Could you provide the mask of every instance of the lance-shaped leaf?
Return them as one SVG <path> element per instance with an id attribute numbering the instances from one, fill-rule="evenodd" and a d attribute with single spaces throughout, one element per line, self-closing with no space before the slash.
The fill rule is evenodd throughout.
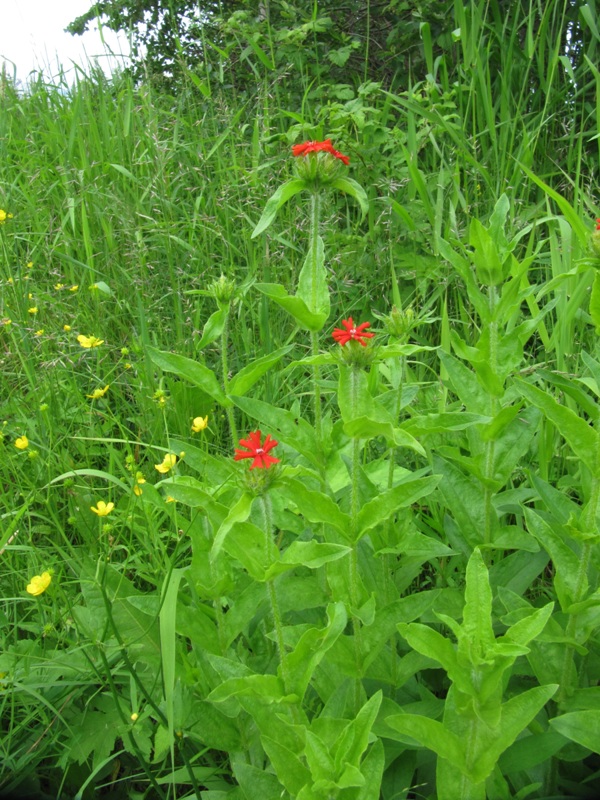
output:
<path id="1" fill-rule="evenodd" d="M 158 350 L 148 345 L 146 349 L 153 362 L 164 371 L 173 373 L 189 381 L 200 388 L 225 408 L 233 404 L 224 393 L 213 371 L 204 365 L 183 356 Z"/>
<path id="2" fill-rule="evenodd" d="M 228 515 L 219 528 L 215 536 L 211 550 L 210 558 L 213 563 L 218 555 L 223 545 L 225 538 L 233 526 L 237 523 L 246 521 L 250 515 L 252 503 L 254 498 L 249 493 L 244 493 L 230 511 Z"/>
<path id="3" fill-rule="evenodd" d="M 387 717 L 384 722 L 398 732 L 417 741 L 425 747 L 456 765 L 465 774 L 467 770 L 462 741 L 441 723 L 423 716 L 410 714 L 401 714 Z"/>
<path id="4" fill-rule="evenodd" d="M 321 628 L 311 627 L 303 634 L 292 652 L 287 656 L 286 663 L 289 680 L 288 691 L 295 693 L 299 698 L 303 698 L 315 670 L 327 652 L 343 632 L 347 622 L 347 616 L 343 602 L 328 605 L 327 612 L 328 621 L 325 627 Z"/>
<path id="5" fill-rule="evenodd" d="M 301 179 L 292 179 L 280 186 L 267 202 L 262 215 L 252 234 L 251 238 L 255 238 L 267 229 L 271 224 L 275 218 L 279 209 L 290 199 L 307 187 L 306 182 Z"/>
<path id="6" fill-rule="evenodd" d="M 337 189 L 353 197 L 360 205 L 364 217 L 368 212 L 369 205 L 367 196 L 363 188 L 355 180 L 348 178 L 337 178 L 330 184 L 332 188 Z"/>
<path id="7" fill-rule="evenodd" d="M 310 250 L 305 260 L 298 279 L 297 297 L 303 300 L 309 310 L 314 313 L 323 314 L 328 318 L 330 311 L 330 297 L 327 282 L 327 274 L 324 264 L 324 244 L 321 237 L 317 236 L 317 246 L 315 251 Z"/>
<path id="8" fill-rule="evenodd" d="M 351 522 L 349 515 L 341 511 L 336 502 L 327 495 L 319 491 L 307 489 L 302 482 L 291 478 L 285 478 L 279 487 L 281 495 L 288 500 L 293 502 L 304 517 L 311 523 L 322 523 L 333 525 L 345 538 L 350 538 Z"/>
<path id="9" fill-rule="evenodd" d="M 322 311 L 314 312 L 310 310 L 304 300 L 297 296 L 288 294 L 283 286 L 276 284 L 255 284 L 255 288 L 277 303 L 294 317 L 299 326 L 303 329 L 315 332 L 322 330 L 329 315 L 329 308 Z"/>
<path id="10" fill-rule="evenodd" d="M 385 492 L 363 506 L 358 516 L 358 538 L 364 536 L 367 532 L 388 519 L 400 509 L 411 505 L 419 499 L 431 493 L 439 483 L 441 476 L 428 476 L 404 481 L 399 485 Z"/>
<path id="11" fill-rule="evenodd" d="M 480 550 L 476 547 L 467 564 L 466 576 L 465 605 L 463 611 L 463 623 L 458 647 L 459 653 L 464 649 L 468 654 L 469 659 L 473 665 L 489 663 L 490 659 L 489 652 L 493 645 L 495 639 L 492 626 L 492 595 L 487 568 L 483 560 Z"/>
<path id="12" fill-rule="evenodd" d="M 280 360 L 287 353 L 293 348 L 293 345 L 288 345 L 260 358 L 253 360 L 236 374 L 229 383 L 228 391 L 230 395 L 242 396 L 246 394 L 253 385 Z"/>
<path id="13" fill-rule="evenodd" d="M 558 429 L 577 457 L 582 460 L 595 477 L 600 477 L 600 465 L 598 441 L 599 434 L 589 424 L 570 409 L 558 403 L 551 395 L 520 379 L 517 384 L 519 390 L 527 399 L 541 410 L 544 414 Z"/>
<path id="14" fill-rule="evenodd" d="M 270 566 L 265 575 L 265 579 L 268 580 L 286 571 L 302 566 L 311 569 L 316 569 L 326 563 L 340 559 L 349 553 L 351 548 L 343 545 L 312 540 L 308 542 L 294 541 L 287 549 L 280 560 Z"/>
<path id="15" fill-rule="evenodd" d="M 202 349 L 215 341 L 221 336 L 227 317 L 228 312 L 226 307 L 221 307 L 210 316 L 204 326 L 201 339 L 197 346 L 198 349 Z"/>
<path id="16" fill-rule="evenodd" d="M 550 720 L 552 727 L 564 736 L 573 741 L 595 752 L 600 754 L 600 710 L 594 709 L 571 712 Z"/>

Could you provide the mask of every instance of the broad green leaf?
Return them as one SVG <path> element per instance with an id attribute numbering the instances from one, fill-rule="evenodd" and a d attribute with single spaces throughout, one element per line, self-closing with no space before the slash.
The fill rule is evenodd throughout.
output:
<path id="1" fill-rule="evenodd" d="M 328 622 L 324 628 L 310 628 L 303 634 L 292 652 L 287 655 L 287 666 L 290 684 L 287 688 L 302 700 L 315 670 L 327 652 L 343 632 L 347 623 L 347 616 L 343 602 L 328 605 L 327 612 Z"/>
<path id="2" fill-rule="evenodd" d="M 555 531 L 549 524 L 532 509 L 525 507 L 523 509 L 529 530 L 538 540 L 542 546 L 550 556 L 555 567 L 557 575 L 569 592 L 569 597 L 563 597 L 559 595 L 559 599 L 564 606 L 563 611 L 579 592 L 580 570 L 580 556 L 572 550 L 562 536 Z"/>
<path id="3" fill-rule="evenodd" d="M 505 634 L 495 641 L 500 643 L 504 641 L 525 645 L 534 639 L 542 632 L 548 621 L 554 608 L 554 603 L 550 602 L 541 608 L 537 609 L 527 616 L 513 624 Z"/>
<path id="4" fill-rule="evenodd" d="M 316 253 L 311 249 L 306 257 L 298 278 L 297 297 L 303 300 L 309 310 L 313 313 L 325 314 L 327 320 L 330 312 L 330 298 L 327 280 L 327 272 L 324 265 L 324 243 L 321 237 L 317 235 L 317 241 Z"/>
<path id="5" fill-rule="evenodd" d="M 475 664 L 487 662 L 486 653 L 494 641 L 494 635 L 492 625 L 492 596 L 487 568 L 483 560 L 479 548 L 475 548 L 467 564 L 466 575 L 465 604 L 463 611 L 462 635 L 459 641 L 459 653 L 465 644 L 471 663 Z M 481 654 L 483 659 L 478 659 Z"/>
<path id="6" fill-rule="evenodd" d="M 358 534 L 357 539 L 362 537 L 370 530 L 387 520 L 399 510 L 411 505 L 421 498 L 431 493 L 439 483 L 441 477 L 434 475 L 405 481 L 377 497 L 363 506 L 358 516 Z"/>
<path id="7" fill-rule="evenodd" d="M 464 692 L 470 693 L 471 687 L 469 676 L 470 671 L 459 665 L 456 648 L 451 640 L 429 626 L 418 623 L 398 623 L 397 628 L 400 634 L 407 640 L 411 647 L 419 653 L 440 663 L 452 681 Z"/>
<path id="8" fill-rule="evenodd" d="M 232 759 L 233 774 L 243 790 L 246 800 L 281 800 L 282 791 L 281 784 L 274 774 L 237 760 Z"/>
<path id="9" fill-rule="evenodd" d="M 441 474 L 443 478 L 438 487 L 446 506 L 452 513 L 463 536 L 472 548 L 481 543 L 485 529 L 486 511 L 483 488 L 478 480 L 471 476 L 466 476 L 453 464 L 438 456 L 434 456 L 433 467 L 435 474 Z"/>
<path id="10" fill-rule="evenodd" d="M 286 477 L 281 482 L 279 489 L 283 497 L 294 503 L 300 512 L 309 522 L 333 525 L 345 538 L 350 539 L 351 535 L 351 520 L 349 515 L 341 511 L 337 503 L 327 495 L 319 491 L 307 489 L 301 481 Z"/>
<path id="11" fill-rule="evenodd" d="M 223 545 L 224 540 L 231 529 L 237 522 L 245 522 L 250 515 L 252 503 L 254 498 L 249 493 L 244 493 L 230 511 L 228 515 L 219 528 L 215 536 L 211 550 L 210 559 L 214 563 Z"/>
<path id="12" fill-rule="evenodd" d="M 307 188 L 305 181 L 300 179 L 292 179 L 280 186 L 267 202 L 262 215 L 252 234 L 251 238 L 255 238 L 267 229 L 271 224 L 275 218 L 279 209 L 290 199 L 298 193 Z"/>
<path id="13" fill-rule="evenodd" d="M 571 740 L 595 752 L 600 754 L 600 710 L 596 709 L 584 710 L 568 713 L 550 720 L 550 724 L 561 734 Z"/>
<path id="14" fill-rule="evenodd" d="M 260 358 L 252 360 L 249 364 L 244 367 L 230 380 L 228 388 L 228 394 L 236 396 L 244 396 L 255 383 L 276 364 L 280 361 L 282 357 L 292 349 L 294 345 L 288 345 Z"/>
<path id="15" fill-rule="evenodd" d="M 232 525 L 223 541 L 223 549 L 240 563 L 254 580 L 261 581 L 267 580 L 267 570 L 273 566 L 277 556 L 274 542 L 270 541 L 269 553 L 265 554 L 265 534 L 258 526 L 246 521 L 239 521 Z"/>
<path id="16" fill-rule="evenodd" d="M 489 286 L 496 286 L 502 283 L 504 277 L 503 272 L 503 260 L 494 239 L 478 219 L 473 218 L 470 225 L 469 240 L 473 249 L 472 258 L 476 268 L 476 272 L 479 282 Z"/>
<path id="17" fill-rule="evenodd" d="M 176 641 L 176 628 L 177 600 L 180 582 L 184 574 L 182 569 L 174 569 L 165 579 L 161 593 L 163 600 L 159 615 L 162 669 L 162 680 L 168 727 L 170 738 L 171 755 L 174 759 L 174 707 L 173 700 L 175 683 Z"/>
<path id="18" fill-rule="evenodd" d="M 417 741 L 423 746 L 455 764 L 462 772 L 466 772 L 465 754 L 463 750 L 463 745 L 459 738 L 451 731 L 445 728 L 442 723 L 422 716 L 410 714 L 391 715 L 385 719 L 386 724 L 398 732 Z"/>
<path id="19" fill-rule="evenodd" d="M 293 295 L 289 295 L 284 287 L 278 284 L 256 283 L 255 288 L 273 300 L 293 316 L 296 321 L 301 328 L 309 331 L 318 332 L 322 330 L 329 315 L 329 308 L 314 312 L 310 310 L 304 300 L 297 296 Z"/>
<path id="20" fill-rule="evenodd" d="M 382 699 L 382 691 L 380 690 L 371 696 L 361 708 L 353 721 L 346 727 L 351 736 L 346 737 L 342 736 L 336 752 L 336 767 L 340 767 L 345 761 L 358 769 L 360 761 L 368 745 L 369 737 L 380 707 Z M 343 739 L 347 739 L 347 746 L 341 746 L 345 743 Z"/>
<path id="21" fill-rule="evenodd" d="M 383 775 L 385 764 L 385 754 L 382 740 L 378 738 L 367 753 L 360 766 L 360 770 L 364 778 L 364 783 L 358 790 L 356 794 L 356 800 L 379 800 Z M 393 768 L 396 769 L 396 761 Z"/>
<path id="22" fill-rule="evenodd" d="M 224 393 L 213 371 L 204 365 L 183 356 L 158 350 L 148 345 L 146 349 L 153 362 L 164 371 L 171 372 L 189 381 L 200 388 L 225 408 L 231 406 L 231 402 Z"/>
<path id="23" fill-rule="evenodd" d="M 448 374 L 452 389 L 464 404 L 468 412 L 488 416 L 491 408 L 491 402 L 489 397 L 478 381 L 474 373 L 465 365 L 449 354 L 441 350 L 438 355 L 443 366 Z"/>
<path id="24" fill-rule="evenodd" d="M 475 780 L 483 781 L 490 775 L 500 756 L 513 742 L 521 732 L 528 726 L 543 707 L 553 696 L 559 687 L 555 683 L 544 686 L 538 686 L 512 698 L 502 705 L 501 712 L 501 720 L 498 728 L 494 729 L 482 724 L 478 724 L 478 735 L 476 745 L 476 752 L 473 774 Z"/>
<path id="25" fill-rule="evenodd" d="M 316 569 L 326 563 L 342 558 L 350 552 L 351 548 L 342 545 L 312 540 L 308 542 L 294 541 L 287 549 L 280 560 L 270 566 L 265 575 L 266 581 L 288 570 L 301 566 L 311 569 Z"/>
<path id="26" fill-rule="evenodd" d="M 281 783 L 292 797 L 297 797 L 304 786 L 312 784 L 310 771 L 304 765 L 296 753 L 277 741 L 263 734 L 261 738 L 262 744 Z"/>
<path id="27" fill-rule="evenodd" d="M 404 430 L 415 436 L 420 436 L 435 433 L 445 433 L 449 431 L 463 430 L 477 424 L 484 424 L 489 422 L 490 417 L 463 411 L 461 412 L 451 412 L 435 413 L 424 416 L 415 416 L 401 423 L 399 427 Z"/>
<path id="28" fill-rule="evenodd" d="M 362 186 L 352 179 L 343 177 L 335 179 L 331 184 L 331 188 L 337 189 L 353 197 L 359 204 L 362 211 L 363 217 L 368 213 L 369 205 L 367 196 Z"/>
<path id="29" fill-rule="evenodd" d="M 597 334 L 600 330 L 600 273 L 596 272 L 591 292 L 589 310 L 592 321 L 596 329 Z"/>
<path id="30" fill-rule="evenodd" d="M 216 341 L 221 336 L 228 314 L 228 308 L 222 307 L 213 313 L 205 323 L 201 339 L 196 348 L 200 350 Z"/>
<path id="31" fill-rule="evenodd" d="M 253 674 L 248 676 L 229 678 L 214 689 L 207 698 L 210 703 L 223 702 L 232 697 L 240 695 L 247 695 L 259 697 L 270 703 L 286 702 L 292 699 L 285 696 L 280 678 L 274 675 Z"/>

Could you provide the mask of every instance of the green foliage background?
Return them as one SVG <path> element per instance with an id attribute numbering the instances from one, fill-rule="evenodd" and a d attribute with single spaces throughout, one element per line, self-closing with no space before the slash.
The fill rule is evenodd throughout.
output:
<path id="1" fill-rule="evenodd" d="M 592 2 L 336 3 L 235 2 L 203 6 L 190 24 L 191 4 L 99 3 L 71 26 L 74 33 L 99 11 L 113 28 L 131 31 L 138 53 L 132 70 L 107 79 L 96 70 L 56 87 L 39 78 L 24 90 L 0 78 L 0 207 L 15 215 L 0 226 L 0 593 L 1 792 L 50 797 L 199 797 L 203 800 L 338 797 L 343 800 L 453 799 L 468 731 L 486 751 L 491 771 L 472 769 L 464 797 L 593 797 L 599 780 L 598 513 L 599 289 L 589 243 L 598 206 L 600 91 L 598 14 Z M 328 137 L 352 160 L 349 175 L 368 191 L 367 216 L 348 194 L 327 194 L 321 228 L 331 312 L 320 342 L 323 429 L 337 477 L 326 490 L 315 476 L 313 378 L 308 342 L 292 318 L 255 285 L 280 284 L 292 293 L 305 260 L 310 219 L 301 196 L 283 206 L 266 234 L 251 238 L 269 196 L 292 175 L 291 144 Z M 299 474 L 286 477 L 274 514 L 292 572 L 271 565 L 295 681 L 305 687 L 310 736 L 302 740 L 276 682 L 278 651 L 264 567 L 252 549 L 268 512 L 249 502 L 232 476 L 232 416 L 241 435 L 261 425 L 281 439 L 278 452 Z M 342 318 L 369 319 L 384 342 L 384 318 L 396 306 L 413 350 L 376 362 L 359 386 L 372 428 L 393 412 L 394 437 L 416 437 L 421 450 L 392 447 L 385 434 L 363 438 L 358 494 L 364 507 L 362 543 L 309 540 L 307 532 L 351 516 L 351 493 L 344 467 L 355 455 L 351 426 L 360 426 L 350 390 L 352 372 L 329 362 L 330 331 Z M 231 378 L 257 363 L 271 367 L 234 405 L 169 353 Z M 218 602 L 204 598 L 209 543 L 232 507 L 241 515 L 229 535 Z M 344 578 L 333 557 L 352 545 L 366 593 L 360 609 L 343 595 Z M 223 274 L 237 286 L 225 332 L 208 287 Z M 163 484 L 154 468 L 167 452 L 183 453 L 178 482 Z M 490 671 L 487 701 L 464 677 L 465 664 Z M 53 569 L 52 587 L 37 599 L 24 591 L 32 575 Z M 486 740 L 500 710 L 527 723 Z M 372 650 L 348 684 L 357 630 Z M 338 785 L 315 789 L 314 775 L 332 757 Z M 89 509 L 100 500 L 116 501 L 115 515 L 100 520 Z M 405 503 L 403 480 L 432 490 Z M 189 425 L 197 415 L 209 415 L 209 429 L 193 436 Z M 101 337 L 103 346 L 84 351 L 76 335 Z M 292 561 L 297 544 L 326 546 Z M 247 669 L 262 701 L 248 700 Z M 345 762 L 334 746 L 351 739 Z M 31 444 L 24 452 L 13 445 L 24 434 Z M 141 499 L 131 489 L 145 475 Z"/>

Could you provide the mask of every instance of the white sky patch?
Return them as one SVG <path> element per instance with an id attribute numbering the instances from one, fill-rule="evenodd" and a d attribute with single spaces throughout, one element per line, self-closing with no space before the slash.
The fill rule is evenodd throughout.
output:
<path id="1" fill-rule="evenodd" d="M 25 84 L 31 71 L 42 71 L 48 80 L 60 74 L 60 64 L 69 78 L 75 74 L 74 63 L 87 71 L 88 62 L 97 62 L 108 76 L 117 65 L 125 66 L 130 49 L 127 39 L 122 33 L 118 35 L 104 27 L 100 31 L 96 22 L 92 23 L 89 30 L 82 36 L 74 36 L 64 31 L 67 25 L 91 7 L 93 0 L 60 0 L 56 3 L 49 0 L 4 0 L 0 17 L 0 71 L 4 62 L 7 75 L 12 78 L 16 70 L 17 80 Z"/>

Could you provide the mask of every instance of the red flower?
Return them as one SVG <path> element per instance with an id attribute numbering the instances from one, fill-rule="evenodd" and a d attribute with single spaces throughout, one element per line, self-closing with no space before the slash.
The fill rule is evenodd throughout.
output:
<path id="1" fill-rule="evenodd" d="M 309 155 L 309 153 L 326 152 L 341 160 L 344 165 L 349 165 L 349 158 L 333 148 L 330 138 L 321 142 L 311 141 L 292 146 L 292 154 L 297 157 Z"/>
<path id="2" fill-rule="evenodd" d="M 596 223 L 596 229 L 597 231 L 600 230 L 600 218 L 597 218 Z"/>
<path id="3" fill-rule="evenodd" d="M 275 463 L 279 463 L 280 460 L 267 454 L 279 443 L 271 438 L 268 433 L 262 446 L 261 442 L 262 432 L 258 430 L 250 433 L 247 440 L 240 440 L 240 445 L 248 449 L 235 449 L 234 461 L 236 461 L 248 458 L 254 459 L 250 469 L 259 468 L 268 468 Z"/>
<path id="4" fill-rule="evenodd" d="M 333 338 L 342 346 L 352 340 L 357 341 L 365 348 L 367 343 L 362 340 L 365 338 L 371 338 L 375 335 L 364 330 L 370 326 L 370 322 L 366 322 L 356 326 L 351 316 L 346 320 L 342 320 L 342 324 L 346 330 L 335 328 L 332 334 Z"/>

